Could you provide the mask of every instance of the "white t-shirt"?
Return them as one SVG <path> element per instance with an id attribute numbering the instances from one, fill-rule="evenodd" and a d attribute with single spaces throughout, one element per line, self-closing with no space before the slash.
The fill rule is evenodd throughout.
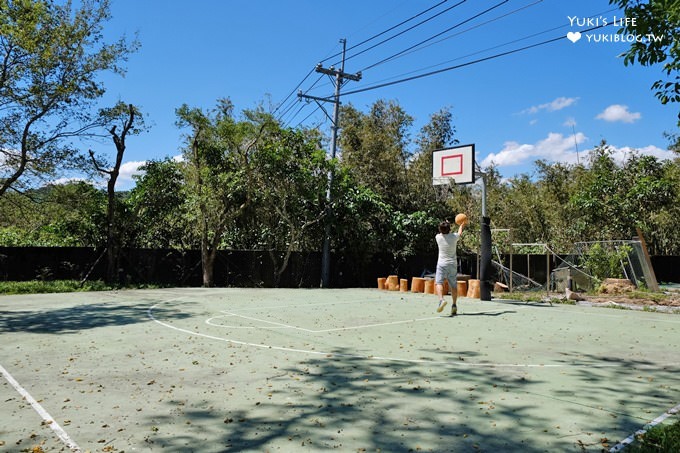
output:
<path id="1" fill-rule="evenodd" d="M 438 260 L 438 264 L 457 264 L 456 254 L 457 242 L 459 238 L 459 233 L 450 233 L 445 235 L 438 233 L 435 238 L 439 249 Z"/>

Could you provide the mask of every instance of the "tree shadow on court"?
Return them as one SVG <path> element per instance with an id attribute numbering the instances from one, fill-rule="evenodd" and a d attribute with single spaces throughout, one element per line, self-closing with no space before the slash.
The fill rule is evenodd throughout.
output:
<path id="1" fill-rule="evenodd" d="M 37 311 L 26 310 L 18 311 L 0 311 L 0 333 L 9 333 L 22 332 L 48 334 L 73 333 L 84 330 L 110 326 L 121 326 L 149 321 L 149 303 L 141 303 L 137 305 L 127 305 L 107 303 L 91 303 L 65 308 Z M 188 317 L 189 315 L 175 310 L 162 308 L 154 308 L 154 316 L 164 319 L 179 319 Z"/>
<path id="2" fill-rule="evenodd" d="M 352 356 L 352 351 L 336 349 L 334 354 L 322 359 L 310 359 L 280 370 L 282 374 L 266 381 L 272 385 L 271 394 L 245 404 L 241 401 L 231 409 L 229 399 L 225 396 L 224 412 L 216 408 L 183 410 L 181 417 L 170 415 L 154 418 L 153 423 L 173 425 L 149 436 L 146 441 L 166 451 L 200 451 L 209 439 L 218 439 L 219 445 L 209 444 L 204 450 L 226 452 L 311 449 L 316 450 L 337 449 L 341 451 L 507 451 L 537 452 L 549 449 L 574 449 L 573 439 L 557 439 L 553 445 L 540 444 L 531 433 L 543 433 L 548 422 L 536 412 L 535 405 L 512 399 L 513 394 L 545 383 L 537 379 L 527 380 L 522 371 L 481 367 L 388 361 Z"/>
<path id="3" fill-rule="evenodd" d="M 626 357 L 616 357 L 612 346 L 612 355 L 606 355 L 579 353 L 577 358 L 583 363 L 592 363 L 592 366 L 583 366 L 571 369 L 568 373 L 577 375 L 576 386 L 556 389 L 549 395 L 540 396 L 557 401 L 576 401 L 569 406 L 571 414 L 575 415 L 585 411 L 601 414 L 589 428 L 593 432 L 610 432 L 618 430 L 629 436 L 663 413 L 677 404 L 677 378 L 680 368 L 677 364 L 662 364 L 643 358 L 633 359 Z M 606 439 L 608 445 L 612 446 L 623 439 Z M 566 358 L 565 363 L 571 363 Z"/>

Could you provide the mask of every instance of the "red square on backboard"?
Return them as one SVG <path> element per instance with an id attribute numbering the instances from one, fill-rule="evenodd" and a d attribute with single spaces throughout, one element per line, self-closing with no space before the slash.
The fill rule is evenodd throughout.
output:
<path id="1" fill-rule="evenodd" d="M 441 176 L 450 176 L 461 175 L 463 172 L 463 154 L 453 154 L 455 155 L 442 156 L 441 161 Z"/>

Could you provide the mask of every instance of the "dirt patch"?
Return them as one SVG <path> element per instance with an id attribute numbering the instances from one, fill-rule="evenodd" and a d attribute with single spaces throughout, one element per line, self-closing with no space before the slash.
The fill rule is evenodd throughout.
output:
<path id="1" fill-rule="evenodd" d="M 654 294 L 647 297 L 643 294 L 635 293 L 624 294 L 607 294 L 591 296 L 586 294 L 585 300 L 595 303 L 608 303 L 610 302 L 618 304 L 642 306 L 648 306 L 652 307 L 657 306 L 680 307 L 680 294 L 658 295 Z"/>
<path id="2" fill-rule="evenodd" d="M 636 289 L 635 285 L 627 279 L 616 279 L 610 278 L 604 280 L 600 286 L 599 293 L 604 294 L 624 294 L 632 292 Z"/>
<path id="3" fill-rule="evenodd" d="M 606 304 L 642 306 L 655 307 L 680 307 L 680 292 L 652 293 L 638 290 L 628 279 L 606 279 L 602 282 L 597 295 L 586 295 L 584 299 L 595 304 Z"/>

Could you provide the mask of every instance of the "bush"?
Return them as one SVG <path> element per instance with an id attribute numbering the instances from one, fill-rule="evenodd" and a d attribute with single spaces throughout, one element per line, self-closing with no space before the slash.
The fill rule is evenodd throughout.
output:
<path id="1" fill-rule="evenodd" d="M 75 292 L 84 291 L 104 291 L 116 289 L 120 289 L 122 287 L 108 285 L 102 281 L 86 281 L 82 286 L 79 280 L 62 280 L 46 281 L 34 280 L 32 281 L 23 281 L 19 282 L 15 281 L 0 282 L 0 294 L 26 294 L 49 293 Z M 159 285 L 133 285 L 128 288 L 157 288 Z"/>
<path id="2" fill-rule="evenodd" d="M 638 437 L 634 443 L 625 451 L 640 453 L 663 453 L 680 452 L 680 421 L 676 421 L 673 425 L 661 425 L 653 427 L 644 434 Z"/>

